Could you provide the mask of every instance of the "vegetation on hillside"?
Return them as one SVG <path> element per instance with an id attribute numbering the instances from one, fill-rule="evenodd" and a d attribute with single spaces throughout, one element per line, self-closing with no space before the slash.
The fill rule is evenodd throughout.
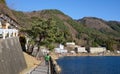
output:
<path id="1" fill-rule="evenodd" d="M 26 30 L 29 35 L 35 40 L 38 46 L 43 45 L 47 46 L 50 50 L 54 48 L 54 44 L 57 43 L 64 43 L 66 41 L 65 37 L 64 32 L 63 32 L 59 29 L 60 28 L 56 26 L 56 22 L 51 18 L 46 20 L 47 19 L 42 20 L 44 19 L 39 19 L 36 17 L 34 17 L 34 21 L 32 23 L 32 28 L 28 30 Z"/>
<path id="2" fill-rule="evenodd" d="M 0 0 L 0 3 L 2 3 L 6 4 L 6 1 L 4 0 Z"/>
<path id="3" fill-rule="evenodd" d="M 114 30 L 120 33 L 120 22 L 114 21 L 109 21 L 107 24 Z M 120 34 L 119 33 L 119 35 L 120 35 Z"/>
<path id="4" fill-rule="evenodd" d="M 79 20 L 76 20 L 80 23 L 83 23 L 81 24 L 87 28 L 90 28 L 98 31 L 105 35 L 106 39 L 107 37 L 109 41 L 110 38 L 114 40 L 114 39 L 119 38 L 120 38 L 120 28 L 119 30 L 120 26 L 120 22 L 116 21 L 106 21 L 99 18 L 93 17 L 87 17 L 83 18 Z"/>
<path id="5" fill-rule="evenodd" d="M 15 15 L 14 16 L 16 17 L 17 21 L 20 25 L 21 29 L 21 31 L 24 31 L 29 34 L 34 41 L 35 41 L 37 37 L 39 40 L 40 45 L 45 45 L 57 43 L 64 43 L 68 41 L 71 41 L 80 42 L 84 41 L 84 44 L 81 45 L 85 46 L 89 44 L 89 46 L 108 46 L 112 44 L 108 44 L 110 39 L 114 41 L 117 44 L 119 44 L 119 42 L 116 42 L 115 38 L 118 38 L 119 40 L 120 34 L 120 23 L 111 21 L 109 22 L 105 21 L 101 19 L 96 18 L 92 18 L 91 22 L 94 22 L 91 24 L 89 23 L 87 24 L 92 26 L 88 27 L 86 24 L 86 20 L 81 20 L 83 21 L 78 22 L 74 20 L 60 11 L 55 9 L 46 10 L 38 11 L 29 12 L 25 13 L 26 12 L 16 11 L 12 10 L 12 12 L 11 14 L 11 10 L 8 9 L 6 5 L 6 9 L 7 11 L 9 10 L 8 14 L 10 13 L 11 16 Z M 0 0 L 0 3 L 5 3 L 5 0 Z M 95 24 L 97 21 L 98 25 Z M 3 11 L 6 11 L 4 10 L 0 9 Z M 74 31 L 78 31 L 76 32 L 74 32 Z M 52 47 L 52 46 L 53 45 L 49 46 Z M 33 40 L 32 42 L 34 43 Z M 89 19 L 91 19 L 90 17 Z M 72 29 L 73 31 L 72 33 Z M 4 8 L 5 10 L 5 7 Z M 95 27 L 92 27 L 93 26 Z"/>
<path id="6" fill-rule="evenodd" d="M 45 10 L 41 11 L 34 11 L 30 13 L 31 12 L 27 13 L 26 13 L 14 11 L 14 13 L 19 20 L 20 23 L 25 25 L 21 25 L 25 28 L 26 25 L 26 29 L 29 29 L 32 35 L 36 34 L 38 32 L 36 31 L 35 26 L 36 28 L 40 27 L 38 28 L 44 27 L 37 24 L 41 24 L 41 22 L 48 22 L 49 18 L 52 18 L 51 22 L 55 21 L 51 24 L 55 24 L 55 25 L 58 30 L 56 30 L 56 34 L 60 34 L 57 39 L 53 38 L 49 39 L 48 40 L 46 36 L 43 41 L 40 42 L 43 44 L 50 44 L 50 42 L 53 43 L 57 42 L 58 43 L 64 43 L 68 41 L 73 41 L 72 36 L 72 32 L 70 32 L 70 28 L 69 27 L 65 25 L 65 22 L 69 25 L 71 26 L 78 32 L 76 36 L 74 36 L 78 39 L 77 40 L 84 40 L 86 43 L 82 45 L 85 46 L 89 45 L 87 43 L 88 41 L 90 45 L 88 46 L 105 46 L 109 45 L 108 42 L 110 42 L 109 39 L 115 39 L 113 38 L 117 36 L 118 35 L 119 37 L 118 33 L 114 32 L 105 31 L 108 29 L 102 29 L 102 28 L 98 30 L 96 29 L 91 28 L 84 25 L 84 22 L 77 22 L 66 15 L 58 10 Z M 110 25 L 110 27 L 114 28 L 113 27 L 113 25 L 114 24 Z M 118 29 L 117 32 L 118 30 L 119 32 L 119 27 L 114 27 Z M 36 33 L 32 33 L 32 31 L 35 31 Z M 93 18 L 96 20 L 97 20 L 97 18 Z M 51 41 L 52 39 L 53 41 L 53 42 Z M 104 20 L 99 20 L 102 21 Z M 37 31 L 40 32 L 42 31 Z M 61 32 L 62 34 L 59 33 Z M 109 25 L 106 25 L 108 26 L 109 26 Z M 117 26 L 119 26 L 118 24 Z M 76 42 L 78 41 L 74 41 Z M 51 33 L 52 35 L 52 32 Z"/>
<path id="7" fill-rule="evenodd" d="M 26 30 L 24 29 L 29 30 L 27 29 L 31 30 L 29 29 L 34 30 L 30 28 L 32 28 L 32 27 L 37 25 L 38 23 L 39 25 L 40 20 L 49 20 L 47 19 L 52 18 L 52 21 L 54 21 L 56 26 L 61 33 L 63 33 L 61 36 L 65 35 L 64 36 L 65 41 L 63 42 L 63 41 L 58 39 L 59 44 L 60 43 L 65 43 L 67 41 L 72 41 L 71 38 L 71 34 L 69 32 L 69 28 L 68 27 L 64 25 L 64 21 L 57 17 L 55 14 L 59 14 L 63 15 L 63 13 L 57 10 L 53 11 L 55 10 L 45 10 L 47 11 L 43 10 L 43 11 L 39 11 L 39 12 L 34 11 L 31 13 L 25 13 L 18 11 L 13 11 L 13 14 L 17 17 L 18 21 L 21 25 L 22 26 L 22 30 Z M 33 15 L 33 16 L 30 14 L 34 14 L 34 12 L 36 16 Z M 47 17 L 43 15 L 46 15 L 47 13 L 47 16 L 50 16 L 46 18 Z M 60 34 L 59 33 L 59 32 L 56 31 L 56 33 Z"/>
<path id="8" fill-rule="evenodd" d="M 109 22 L 106 21 L 99 18 L 93 17 L 85 17 L 79 20 L 77 21 L 81 23 L 85 26 L 85 27 L 97 30 L 102 33 L 108 35 L 106 36 L 116 37 L 120 37 L 120 36 L 119 32 L 117 28 L 120 28 L 116 25 L 118 24 L 115 24 L 115 21 L 113 25 L 113 22 Z M 111 25 L 109 24 L 111 23 Z M 116 26 L 116 27 L 115 28 L 115 26 Z"/>

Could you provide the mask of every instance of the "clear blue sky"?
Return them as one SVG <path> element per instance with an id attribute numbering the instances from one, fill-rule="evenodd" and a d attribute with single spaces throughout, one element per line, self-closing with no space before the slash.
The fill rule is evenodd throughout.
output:
<path id="1" fill-rule="evenodd" d="M 9 7 L 15 10 L 22 11 L 26 11 L 24 12 L 37 10 L 52 9 L 57 9 L 63 12 L 68 15 L 74 19 L 79 19 L 85 17 L 89 17 L 89 16 L 101 18 L 105 20 L 113 20 L 120 21 L 120 0 L 6 0 Z"/>

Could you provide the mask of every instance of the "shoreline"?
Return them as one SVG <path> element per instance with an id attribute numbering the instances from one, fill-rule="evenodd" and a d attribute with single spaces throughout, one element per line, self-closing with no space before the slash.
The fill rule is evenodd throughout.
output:
<path id="1" fill-rule="evenodd" d="M 54 61 L 55 66 L 56 64 L 56 69 L 59 73 L 63 70 L 62 69 L 57 63 L 56 60 L 60 58 L 68 56 L 69 57 L 76 56 L 77 57 L 88 56 L 92 56 L 90 57 L 95 56 L 99 56 L 97 57 L 101 56 L 99 57 L 110 56 L 120 56 L 120 54 L 117 54 L 113 53 L 115 54 L 111 53 L 99 54 L 97 54 L 93 53 L 95 54 L 91 53 L 85 53 L 71 54 L 69 53 L 65 54 L 61 54 L 51 53 L 50 55 Z"/>
<path id="2" fill-rule="evenodd" d="M 110 54 L 99 54 L 93 53 L 95 54 L 91 53 L 84 53 L 72 54 L 66 53 L 68 54 L 59 54 L 53 53 L 55 54 L 50 55 L 56 60 L 62 57 L 71 56 L 79 56 L 77 57 L 84 56 L 120 56 L 120 54 L 116 54 L 114 53 L 115 54 L 108 53 Z"/>

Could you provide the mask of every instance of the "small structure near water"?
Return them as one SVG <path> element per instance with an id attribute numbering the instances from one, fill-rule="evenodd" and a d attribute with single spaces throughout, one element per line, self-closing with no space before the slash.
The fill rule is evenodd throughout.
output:
<path id="1" fill-rule="evenodd" d="M 106 51 L 106 48 L 104 47 L 90 47 L 90 53 L 101 53 Z"/>
<path id="2" fill-rule="evenodd" d="M 57 53 L 67 53 L 68 52 L 65 48 L 64 50 L 64 45 L 60 44 L 58 48 L 54 48 L 56 54 Z"/>
<path id="3" fill-rule="evenodd" d="M 75 48 L 76 53 L 87 53 L 86 48 L 85 47 L 81 47 L 79 46 Z"/>
<path id="4" fill-rule="evenodd" d="M 73 42 L 67 42 L 66 45 L 68 47 L 74 47 L 75 45 L 75 43 Z"/>

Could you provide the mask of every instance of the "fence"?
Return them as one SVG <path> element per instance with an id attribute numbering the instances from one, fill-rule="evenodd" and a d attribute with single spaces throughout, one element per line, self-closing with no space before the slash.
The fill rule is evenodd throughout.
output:
<path id="1" fill-rule="evenodd" d="M 56 61 L 51 58 L 50 57 L 49 68 L 50 66 L 49 71 L 50 69 L 49 74 L 60 74 L 61 69 L 60 68 L 57 64 Z"/>
<path id="2" fill-rule="evenodd" d="M 8 37 L 13 37 L 18 36 L 18 30 L 14 29 L 0 29 L 0 36 L 4 39 Z"/>

